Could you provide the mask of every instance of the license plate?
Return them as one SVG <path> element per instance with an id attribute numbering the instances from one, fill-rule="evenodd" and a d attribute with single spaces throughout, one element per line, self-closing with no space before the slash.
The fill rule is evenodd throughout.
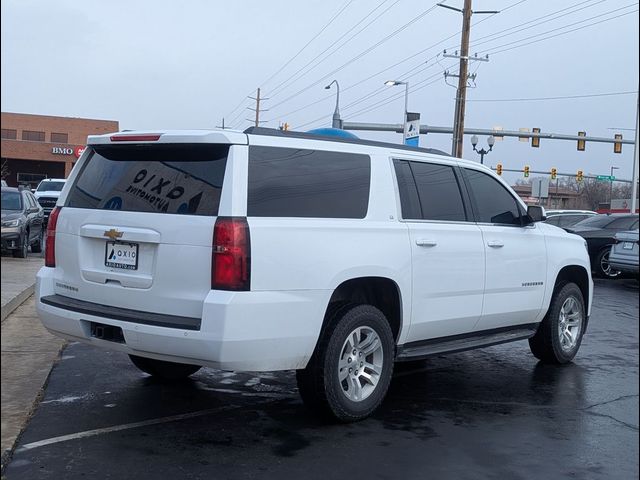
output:
<path id="1" fill-rule="evenodd" d="M 623 245 L 623 249 L 628 250 L 632 250 L 633 248 L 633 242 L 624 242 Z"/>
<path id="2" fill-rule="evenodd" d="M 137 270 L 138 262 L 138 243 L 106 242 L 105 261 L 105 265 L 108 267 L 132 270 Z"/>

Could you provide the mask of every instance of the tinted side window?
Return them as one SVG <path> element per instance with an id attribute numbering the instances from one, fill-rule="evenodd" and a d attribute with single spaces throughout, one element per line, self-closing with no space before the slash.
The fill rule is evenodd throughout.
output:
<path id="1" fill-rule="evenodd" d="M 521 225 L 520 217 L 521 213 L 517 203 L 513 196 L 506 190 L 502 184 L 488 174 L 475 170 L 469 169 L 465 169 L 469 185 L 474 201 L 474 208 L 478 222 L 485 223 L 491 223 L 511 225 Z"/>
<path id="2" fill-rule="evenodd" d="M 610 229 L 621 230 L 630 230 L 632 226 L 636 221 L 636 218 L 632 217 L 621 218 L 617 219 L 606 227 Z"/>
<path id="3" fill-rule="evenodd" d="M 95 146 L 78 175 L 66 203 L 68 207 L 141 212 L 217 216 L 229 145 L 207 144 L 146 144 L 142 145 L 121 145 Z"/>
<path id="4" fill-rule="evenodd" d="M 466 217 L 462 198 L 459 187 L 453 168 L 450 166 L 418 162 L 409 162 L 414 176 L 424 219 L 431 220 L 465 221 Z"/>
<path id="5" fill-rule="evenodd" d="M 398 160 L 394 160 L 394 164 L 397 180 L 401 204 L 402 219 L 422 219 L 422 212 L 417 190 L 409 162 Z"/>
<path id="6" fill-rule="evenodd" d="M 559 226 L 562 218 L 560 215 L 556 215 L 554 216 L 548 217 L 546 221 L 544 222 L 546 223 L 557 226 Z"/>
<path id="7" fill-rule="evenodd" d="M 368 155 L 310 150 L 270 147 L 252 146 L 249 150 L 248 194 L 247 215 L 261 217 L 355 218 L 363 218 L 367 215 L 370 185 L 370 159 Z"/>

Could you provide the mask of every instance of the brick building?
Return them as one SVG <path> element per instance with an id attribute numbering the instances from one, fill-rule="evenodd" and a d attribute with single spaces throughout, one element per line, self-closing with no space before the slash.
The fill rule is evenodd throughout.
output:
<path id="1" fill-rule="evenodd" d="M 1 112 L 1 141 L 2 177 L 10 186 L 27 185 L 34 189 L 42 178 L 66 178 L 80 155 L 88 135 L 115 132 L 120 129 L 117 121 L 62 117 Z"/>

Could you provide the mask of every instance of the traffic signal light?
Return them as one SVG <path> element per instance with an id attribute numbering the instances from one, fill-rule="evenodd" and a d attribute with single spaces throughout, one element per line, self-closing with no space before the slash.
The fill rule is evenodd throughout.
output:
<path id="1" fill-rule="evenodd" d="M 583 171 L 578 169 L 576 177 L 577 182 L 582 182 L 584 178 L 583 177 Z"/>
<path id="2" fill-rule="evenodd" d="M 531 147 L 535 148 L 539 148 L 540 144 L 540 138 L 538 137 L 532 136 L 531 139 Z M 540 133 L 540 128 L 534 127 L 532 130 L 533 133 Z M 529 175 L 524 175 L 527 176 Z"/>
<path id="3" fill-rule="evenodd" d="M 498 163 L 496 166 L 496 172 L 498 175 L 502 175 L 503 167 L 501 163 Z"/>
<path id="4" fill-rule="evenodd" d="M 557 178 L 557 170 L 554 166 L 552 169 L 551 167 L 551 179 L 554 180 Z"/>
<path id="5" fill-rule="evenodd" d="M 615 142 L 614 145 L 614 153 L 620 154 L 622 151 L 622 143 L 620 142 Z M 622 140 L 623 137 L 622 134 L 615 134 L 614 137 L 617 140 Z"/>
<path id="6" fill-rule="evenodd" d="M 530 168 L 527 164 L 524 168 L 524 176 L 525 178 L 529 177 L 530 169 Z"/>
<path id="7" fill-rule="evenodd" d="M 584 151 L 585 149 L 585 140 L 578 140 L 577 145 L 577 150 L 580 151 Z M 579 133 L 578 131 L 578 136 L 583 137 L 585 137 L 587 132 L 581 131 Z"/>

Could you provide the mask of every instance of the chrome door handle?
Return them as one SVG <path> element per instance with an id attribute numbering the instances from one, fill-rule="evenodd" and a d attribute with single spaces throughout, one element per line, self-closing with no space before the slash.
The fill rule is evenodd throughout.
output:
<path id="1" fill-rule="evenodd" d="M 430 239 L 417 239 L 416 241 L 416 245 L 420 246 L 429 247 L 433 247 L 437 245 L 437 241 Z"/>
<path id="2" fill-rule="evenodd" d="M 495 248 L 502 248 L 504 245 L 505 244 L 501 241 L 490 241 L 486 244 L 490 247 Z"/>

